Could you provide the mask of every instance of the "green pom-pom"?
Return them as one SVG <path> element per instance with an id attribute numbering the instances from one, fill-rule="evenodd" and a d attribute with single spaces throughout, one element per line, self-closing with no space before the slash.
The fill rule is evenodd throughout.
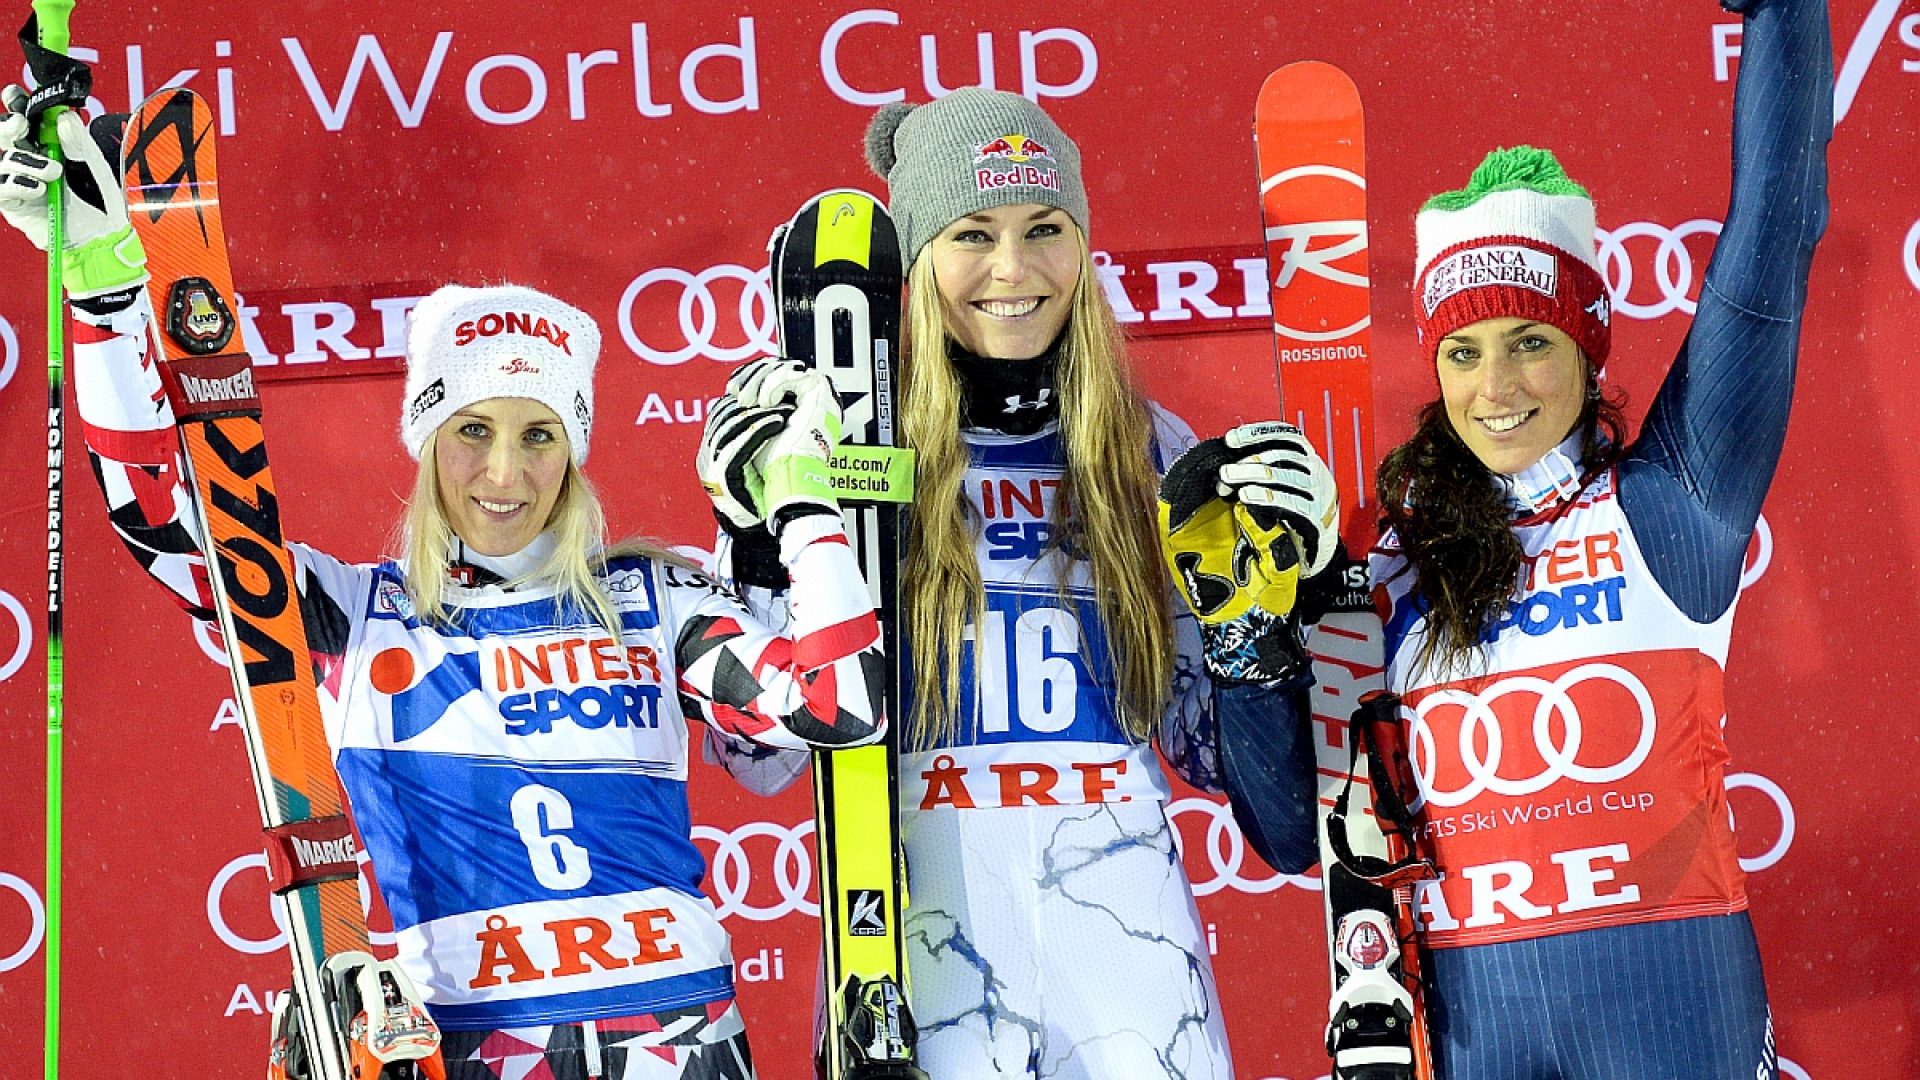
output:
<path id="1" fill-rule="evenodd" d="M 1524 189 L 1551 196 L 1573 196 L 1591 200 L 1590 192 L 1570 178 L 1550 151 L 1528 146 L 1497 149 L 1488 155 L 1474 171 L 1466 188 L 1434 195 L 1420 208 L 1447 211 L 1461 210 L 1496 192 Z"/>

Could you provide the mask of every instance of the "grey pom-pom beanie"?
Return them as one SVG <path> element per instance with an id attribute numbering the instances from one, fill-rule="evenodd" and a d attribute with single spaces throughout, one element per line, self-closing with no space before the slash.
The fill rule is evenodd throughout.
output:
<path id="1" fill-rule="evenodd" d="M 1078 148 L 1037 104 L 1015 93 L 967 86 L 925 105 L 890 104 L 879 109 L 866 131 L 865 146 L 868 163 L 889 185 L 889 210 L 901 238 L 904 258 L 909 266 L 927 243 L 955 220 L 994 207 L 1026 203 L 1056 207 L 1070 214 L 1084 234 L 1088 226 L 1088 209 Z"/>

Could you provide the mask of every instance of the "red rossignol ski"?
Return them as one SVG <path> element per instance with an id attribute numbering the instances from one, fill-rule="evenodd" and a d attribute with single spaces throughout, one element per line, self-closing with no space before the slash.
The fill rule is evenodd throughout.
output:
<path id="1" fill-rule="evenodd" d="M 1299 426 L 1325 458 L 1337 482 L 1345 522 L 1337 594 L 1308 641 L 1317 682 L 1312 694 L 1322 813 L 1319 833 L 1332 988 L 1327 1039 L 1334 1080 L 1427 1080 L 1432 1074 L 1413 900 L 1414 884 L 1433 873 L 1418 857 L 1406 817 L 1411 781 L 1398 732 L 1397 702 L 1382 691 L 1384 633 L 1370 605 L 1365 559 L 1376 533 L 1366 172 L 1363 111 L 1356 86 L 1333 65 L 1312 61 L 1290 64 L 1267 77 L 1257 101 L 1254 126 L 1283 418 Z"/>
<path id="2" fill-rule="evenodd" d="M 301 618 L 295 568 L 284 541 L 249 355 L 243 349 L 219 203 L 212 114 L 203 101 L 185 89 L 166 89 L 144 101 L 125 131 L 120 162 L 129 216 L 147 252 L 154 341 L 182 444 L 182 463 L 205 534 L 208 582 L 234 682 L 264 824 L 270 883 L 293 952 L 294 987 L 277 1002 L 268 1077 L 290 1080 L 409 1080 L 444 1077 L 439 1034 L 399 966 L 371 957 L 359 886 L 356 840 L 344 807 L 322 724 L 315 674 Z"/>

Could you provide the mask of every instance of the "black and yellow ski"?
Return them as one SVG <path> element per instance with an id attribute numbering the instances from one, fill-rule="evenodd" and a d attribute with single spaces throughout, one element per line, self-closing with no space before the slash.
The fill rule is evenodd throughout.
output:
<path id="1" fill-rule="evenodd" d="M 895 389 L 903 272 L 896 233 L 883 207 L 861 191 L 830 191 L 811 199 L 773 238 L 772 265 L 784 357 L 824 370 L 835 387 L 843 412 L 843 443 L 833 476 L 850 536 L 878 612 L 884 646 L 896 677 L 888 679 L 883 704 L 890 732 L 880 745 L 813 755 L 828 1021 L 817 1062 L 823 1080 L 926 1080 L 916 1063 L 917 1032 L 907 1005 L 903 916 L 905 893 L 899 831 L 898 741 L 900 712 L 898 583 L 912 481 L 911 456 L 898 448 Z"/>

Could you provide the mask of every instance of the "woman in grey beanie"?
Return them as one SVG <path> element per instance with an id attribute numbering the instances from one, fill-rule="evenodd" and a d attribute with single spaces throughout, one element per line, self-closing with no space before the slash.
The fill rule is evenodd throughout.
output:
<path id="1" fill-rule="evenodd" d="M 1155 500 L 1159 471 L 1195 439 L 1183 422 L 1144 399 L 1131 382 L 1122 339 L 1089 257 L 1086 199 L 1077 146 L 1033 103 L 1014 94 L 969 87 L 921 107 L 887 106 L 867 131 L 868 161 L 886 181 L 909 267 L 902 426 L 919 459 L 912 537 L 904 575 L 910 681 L 902 767 L 909 891 L 909 971 L 923 1065 L 934 1080 L 1017 1074 L 1068 1078 L 1231 1077 L 1232 1069 L 1204 936 L 1165 809 L 1171 792 L 1158 755 L 1199 788 L 1219 790 L 1209 690 L 1190 616 L 1176 619 L 1158 552 Z"/>

